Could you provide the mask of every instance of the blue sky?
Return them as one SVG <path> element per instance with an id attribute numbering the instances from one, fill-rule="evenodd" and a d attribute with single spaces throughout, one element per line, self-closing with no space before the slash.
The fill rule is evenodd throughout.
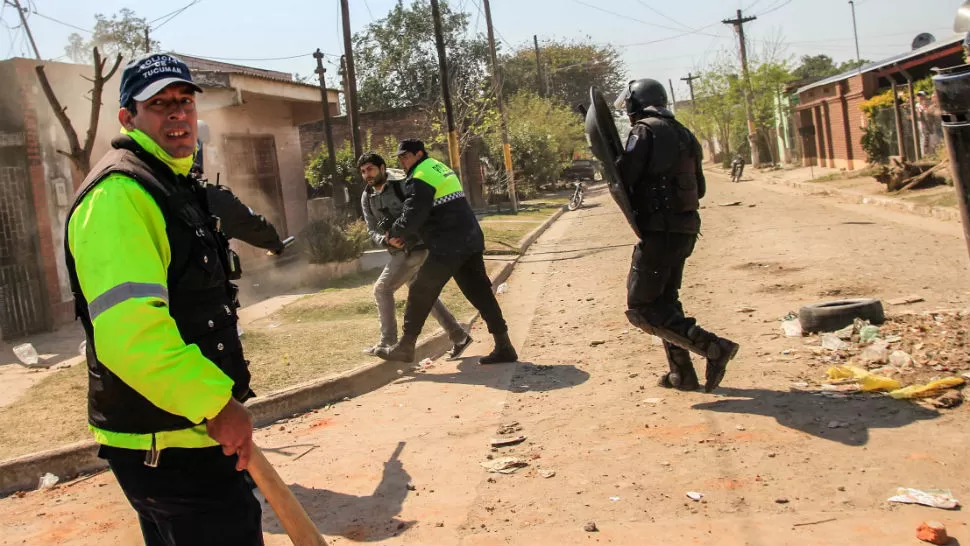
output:
<path id="1" fill-rule="evenodd" d="M 788 55 L 827 53 L 839 62 L 855 57 L 850 6 L 845 0 L 572 0 L 490 0 L 500 48 L 531 46 L 533 33 L 541 38 L 588 38 L 596 42 L 616 45 L 622 53 L 631 77 L 673 78 L 678 99 L 687 96 L 686 84 L 678 79 L 711 61 L 722 49 L 734 52 L 738 44 L 731 28 L 719 22 L 734 15 L 738 7 L 760 18 L 746 26 L 750 49 L 757 49 L 767 40 L 780 35 L 788 45 Z M 315 62 L 309 54 L 318 47 L 326 53 L 340 55 L 342 45 L 338 0 L 202 0 L 152 32 L 165 49 L 212 58 L 241 60 L 232 62 L 301 74 L 311 73 Z M 948 37 L 959 0 L 857 0 L 856 5 L 862 57 L 875 60 L 908 50 L 911 39 L 921 32 L 931 32 L 939 38 Z M 42 56 L 52 59 L 62 55 L 68 34 L 76 31 L 62 23 L 92 28 L 96 12 L 110 14 L 127 7 L 151 21 L 188 4 L 192 0 L 177 0 L 168 3 L 125 0 L 32 0 L 37 13 L 29 20 Z M 350 0 L 352 25 L 355 31 L 385 14 L 398 0 Z M 0 58 L 29 54 L 22 31 L 0 27 Z M 451 0 L 453 6 L 472 14 L 472 27 L 483 33 L 486 25 L 480 13 L 481 0 Z M 4 8 L 2 20 L 13 28 L 17 20 L 13 8 Z M 329 72 L 331 86 L 336 84 L 334 72 Z"/>

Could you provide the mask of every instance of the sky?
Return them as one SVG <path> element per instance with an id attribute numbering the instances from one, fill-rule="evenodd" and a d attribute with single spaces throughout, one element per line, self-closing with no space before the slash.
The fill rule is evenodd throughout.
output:
<path id="1" fill-rule="evenodd" d="M 630 79 L 649 77 L 663 81 L 674 80 L 674 94 L 681 100 L 689 95 L 686 82 L 679 79 L 706 66 L 723 52 L 736 55 L 738 41 L 731 26 L 720 23 L 742 8 L 744 15 L 758 18 L 744 26 L 750 54 L 779 38 L 786 44 L 786 54 L 795 62 L 801 55 L 827 54 L 839 62 L 855 58 L 851 7 L 847 0 L 587 0 L 490 0 L 499 51 L 532 46 L 532 39 L 585 39 L 615 46 L 622 54 Z M 168 21 L 163 17 L 189 4 L 194 0 L 153 1 L 133 0 L 21 0 L 34 6 L 28 22 L 44 59 L 62 59 L 69 34 L 93 27 L 95 13 L 113 14 L 126 6 L 155 24 L 151 37 L 161 42 L 163 49 L 240 64 L 305 75 L 312 73 L 316 63 L 310 55 L 317 47 L 330 56 L 328 62 L 336 61 L 343 47 L 339 0 L 199 0 Z M 856 0 L 856 10 L 861 56 L 874 61 L 909 50 L 914 36 L 929 31 L 939 39 L 951 36 L 953 19 L 961 0 Z M 0 58 L 32 56 L 14 9 L 5 5 L 0 16 Z M 355 32 L 385 15 L 398 0 L 350 0 L 351 26 Z M 472 29 L 485 34 L 485 20 L 481 13 L 482 0 L 450 0 L 451 5 L 470 14 Z M 335 70 L 327 69 L 330 87 L 337 85 Z"/>

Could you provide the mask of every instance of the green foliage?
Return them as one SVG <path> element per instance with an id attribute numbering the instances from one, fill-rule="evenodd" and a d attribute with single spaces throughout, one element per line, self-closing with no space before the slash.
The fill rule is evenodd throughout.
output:
<path id="1" fill-rule="evenodd" d="M 524 47 L 501 57 L 499 62 L 502 67 L 503 93 L 510 95 L 523 91 L 535 93 L 547 88 L 549 97 L 555 98 L 568 105 L 585 104 L 589 103 L 589 88 L 594 85 L 610 100 L 617 96 L 626 83 L 626 70 L 620 54 L 613 46 L 577 40 L 569 41 L 548 40 L 540 44 L 544 83 L 539 81 L 534 49 L 530 47 Z"/>
<path id="2" fill-rule="evenodd" d="M 935 94 L 935 87 L 932 80 L 932 76 L 928 76 L 920 80 L 914 82 L 914 92 L 918 92 L 923 91 L 929 94 Z"/>
<path id="3" fill-rule="evenodd" d="M 435 128 L 430 144 L 443 143 L 446 136 L 439 67 L 430 8 L 426 0 L 415 0 L 408 5 L 402 1 L 395 3 L 386 16 L 371 23 L 353 37 L 353 44 L 356 61 L 360 107 L 364 112 L 406 107 L 417 107 L 429 113 Z M 488 63 L 488 43 L 483 35 L 470 32 L 470 14 L 455 11 L 446 0 L 439 2 L 449 73 L 449 82 L 455 118 L 459 123 L 459 143 L 462 149 L 466 149 L 473 134 L 494 112 L 491 78 Z"/>
<path id="4" fill-rule="evenodd" d="M 436 104 L 440 102 L 440 72 L 430 8 L 426 2 L 416 0 L 406 7 L 403 2 L 397 3 L 385 17 L 371 23 L 353 37 L 355 57 L 358 65 L 359 99 L 362 110 L 378 110 Z M 488 79 L 488 42 L 480 36 L 468 36 L 469 14 L 454 11 L 446 0 L 439 2 L 449 70 L 453 93 L 460 96 L 463 91 L 476 88 Z"/>
<path id="5" fill-rule="evenodd" d="M 568 107 L 554 99 L 544 98 L 528 92 L 520 92 L 507 100 L 507 109 L 512 160 L 515 167 L 518 193 L 526 199 L 535 194 L 539 186 L 555 181 L 576 150 L 584 150 L 586 145 L 581 118 Z M 503 163 L 502 143 L 497 120 L 485 139 L 488 155 L 492 164 L 499 165 Z"/>
<path id="6" fill-rule="evenodd" d="M 883 108 L 892 108 L 895 100 L 891 89 L 883 92 L 861 103 L 860 108 L 870 121 L 873 119 L 877 111 Z"/>
<path id="7" fill-rule="evenodd" d="M 871 63 L 869 59 L 849 60 L 837 65 L 829 55 L 820 54 L 812 56 L 807 55 L 801 56 L 800 65 L 791 73 L 794 80 L 816 81 L 822 79 L 852 70 Z"/>
<path id="8" fill-rule="evenodd" d="M 370 242 L 365 222 L 358 220 L 343 226 L 329 220 L 320 220 L 307 225 L 299 237 L 304 254 L 310 263 L 318 264 L 347 261 L 360 257 Z"/>
<path id="9" fill-rule="evenodd" d="M 305 170 L 305 177 L 313 187 L 324 187 L 331 191 L 335 187 L 330 179 L 330 164 L 325 141 L 319 145 L 310 155 L 307 159 Z M 335 152 L 338 187 L 342 183 L 354 189 L 359 183 L 357 161 L 350 143 L 348 139 L 342 147 L 336 148 Z M 382 143 L 372 143 L 372 134 L 368 132 L 363 143 L 364 151 L 373 151 L 381 155 L 390 167 L 394 167 L 394 155 L 399 140 L 392 136 L 386 137 Z"/>
<path id="10" fill-rule="evenodd" d="M 98 47 L 102 57 L 108 58 L 119 54 L 127 58 L 143 54 L 146 50 L 145 43 L 145 30 L 148 25 L 147 19 L 141 17 L 137 17 L 134 11 L 128 8 L 124 8 L 109 18 L 102 14 L 95 14 L 95 23 L 93 33 L 90 39 L 86 41 L 80 34 L 72 33 L 68 38 L 68 44 L 65 48 L 65 53 L 73 62 L 89 64 L 92 60 L 92 51 L 94 47 Z M 160 45 L 159 41 L 151 40 L 148 48 L 153 52 L 159 51 Z"/>
<path id="11" fill-rule="evenodd" d="M 890 147 L 888 138 L 881 126 L 870 119 L 870 120 L 861 139 L 861 143 L 870 164 L 884 164 L 888 162 L 890 154 Z"/>

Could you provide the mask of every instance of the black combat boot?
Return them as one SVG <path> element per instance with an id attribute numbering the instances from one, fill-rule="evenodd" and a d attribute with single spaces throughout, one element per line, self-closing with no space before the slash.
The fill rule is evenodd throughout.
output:
<path id="1" fill-rule="evenodd" d="M 382 347 L 374 351 L 376 356 L 386 361 L 407 362 L 414 362 L 414 357 L 415 347 L 417 340 L 417 336 L 413 335 L 403 334 L 399 342 L 392 347 Z"/>
<path id="2" fill-rule="evenodd" d="M 517 362 L 518 356 L 512 344 L 507 332 L 499 334 L 493 334 L 495 345 L 494 350 L 488 355 L 480 358 L 479 362 L 484 365 Z"/>
<path id="3" fill-rule="evenodd" d="M 692 326 L 688 332 L 688 337 L 705 355 L 707 360 L 706 373 L 705 392 L 709 393 L 718 387 L 724 377 L 728 362 L 735 357 L 739 349 L 739 344 L 725 338 L 719 337 L 696 326 Z"/>
<path id="4" fill-rule="evenodd" d="M 659 386 L 666 388 L 673 388 L 685 391 L 692 391 L 699 388 L 699 382 L 688 351 L 673 344 L 667 341 L 663 341 L 670 371 L 660 378 Z"/>

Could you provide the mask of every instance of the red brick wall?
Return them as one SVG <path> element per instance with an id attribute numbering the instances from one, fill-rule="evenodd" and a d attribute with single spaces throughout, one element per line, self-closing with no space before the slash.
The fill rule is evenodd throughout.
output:
<path id="1" fill-rule="evenodd" d="M 398 109 L 382 111 L 361 113 L 359 124 L 362 143 L 366 149 L 368 135 L 373 146 L 383 146 L 385 138 L 390 137 L 397 139 L 410 138 L 427 138 L 431 133 L 431 123 L 425 114 L 417 109 Z M 304 159 L 325 142 L 323 120 L 301 125 L 300 132 L 302 154 Z M 349 141 L 349 122 L 347 116 L 332 117 L 332 130 L 335 146 L 338 150 Z"/>
<path id="2" fill-rule="evenodd" d="M 39 248 L 41 274 L 44 280 L 43 299 L 47 300 L 50 311 L 49 321 L 56 325 L 67 323 L 73 319 L 73 302 L 54 302 L 51 296 L 60 293 L 57 265 L 48 212 L 48 194 L 44 168 L 40 149 L 36 100 L 47 100 L 37 88 L 33 64 L 29 61 L 16 62 L 17 74 L 22 101 L 25 133 L 27 171 L 34 207 L 33 212 Z"/>

